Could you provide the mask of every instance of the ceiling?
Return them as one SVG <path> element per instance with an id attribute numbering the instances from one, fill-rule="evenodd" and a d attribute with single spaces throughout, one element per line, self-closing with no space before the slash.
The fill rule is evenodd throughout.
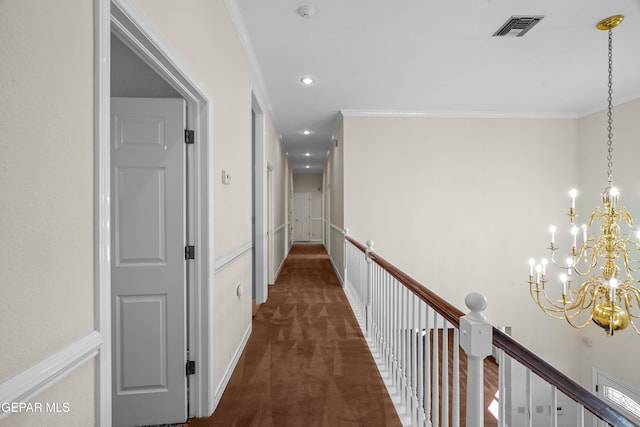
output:
<path id="1" fill-rule="evenodd" d="M 236 0 L 231 2 L 232 14 L 243 39 L 265 95 L 265 108 L 270 111 L 295 173 L 321 173 L 340 121 L 340 114 L 384 114 L 457 117 L 577 117 L 606 108 L 607 90 L 607 32 L 595 29 L 596 22 L 615 14 L 625 14 L 625 19 L 613 32 L 613 75 L 614 105 L 640 97 L 640 0 L 307 0 Z M 492 37 L 493 33 L 513 15 L 545 17 L 522 37 Z M 298 8 L 305 5 L 315 8 L 315 15 L 306 19 L 299 15 Z M 299 81 L 304 75 L 315 78 L 313 85 L 305 86 Z"/>

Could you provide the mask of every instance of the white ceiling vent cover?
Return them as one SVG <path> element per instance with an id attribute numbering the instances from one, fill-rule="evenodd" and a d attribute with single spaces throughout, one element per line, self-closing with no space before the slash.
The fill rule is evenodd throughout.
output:
<path id="1" fill-rule="evenodd" d="M 529 31 L 534 26 L 544 18 L 544 16 L 512 16 L 492 35 L 495 37 L 521 37 Z"/>

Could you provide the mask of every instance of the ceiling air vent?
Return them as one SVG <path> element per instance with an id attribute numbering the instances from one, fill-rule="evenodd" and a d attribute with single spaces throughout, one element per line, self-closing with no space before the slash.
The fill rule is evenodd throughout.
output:
<path id="1" fill-rule="evenodd" d="M 544 16 L 512 16 L 492 35 L 496 37 L 521 37 L 529 31 L 534 26 L 544 18 Z"/>

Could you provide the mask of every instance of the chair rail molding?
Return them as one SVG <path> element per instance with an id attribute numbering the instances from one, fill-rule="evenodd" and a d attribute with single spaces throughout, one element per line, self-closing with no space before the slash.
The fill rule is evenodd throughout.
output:
<path id="1" fill-rule="evenodd" d="M 0 384 L 0 403 L 25 402 L 44 391 L 66 376 L 77 368 L 98 355 L 102 342 L 102 338 L 99 332 L 94 331 L 89 334 L 30 367 L 6 381 Z M 0 420 L 10 414 L 0 409 Z"/>

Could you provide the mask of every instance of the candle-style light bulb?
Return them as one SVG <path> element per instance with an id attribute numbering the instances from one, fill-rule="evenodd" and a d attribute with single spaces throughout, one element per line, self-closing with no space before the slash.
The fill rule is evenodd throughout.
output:
<path id="1" fill-rule="evenodd" d="M 575 249 L 577 245 L 577 241 L 578 227 L 577 227 L 574 225 L 571 230 L 571 233 L 573 237 L 573 248 Z"/>
<path id="2" fill-rule="evenodd" d="M 539 264 L 535 266 L 536 272 L 536 284 L 539 285 L 540 283 L 540 274 L 541 276 L 542 266 Z"/>
<path id="3" fill-rule="evenodd" d="M 530 260 L 529 258 L 530 274 L 529 272 L 530 277 L 533 277 L 534 268 L 535 264 L 535 259 L 531 258 Z"/>
<path id="4" fill-rule="evenodd" d="M 586 224 L 582 224 L 581 229 L 582 229 L 583 241 L 585 244 L 587 241 L 587 226 Z"/>
<path id="5" fill-rule="evenodd" d="M 618 286 L 618 282 L 616 278 L 611 278 L 610 280 L 609 278 L 610 296 L 610 300 L 613 302 L 615 302 L 615 298 L 616 290 Z"/>
<path id="6" fill-rule="evenodd" d="M 566 296 L 567 292 L 567 283 L 568 277 L 566 274 L 562 273 L 561 275 L 560 273 L 560 279 L 562 286 L 562 295 L 565 296 Z"/>
<path id="7" fill-rule="evenodd" d="M 546 274 L 546 267 L 548 262 L 547 259 L 542 259 L 541 262 L 541 272 L 543 276 Z"/>
<path id="8" fill-rule="evenodd" d="M 549 230 L 551 234 L 551 246 L 553 246 L 555 242 L 555 237 L 556 227 L 553 225 L 552 224 L 549 228 Z"/>
<path id="9" fill-rule="evenodd" d="M 569 195 L 570 193 L 571 201 L 571 209 L 575 209 L 575 201 L 577 194 L 577 190 L 575 189 L 571 189 Z"/>
<path id="10" fill-rule="evenodd" d="M 573 260 L 572 258 L 567 258 L 566 262 L 567 266 L 567 274 L 569 278 L 570 278 L 572 274 Z"/>

